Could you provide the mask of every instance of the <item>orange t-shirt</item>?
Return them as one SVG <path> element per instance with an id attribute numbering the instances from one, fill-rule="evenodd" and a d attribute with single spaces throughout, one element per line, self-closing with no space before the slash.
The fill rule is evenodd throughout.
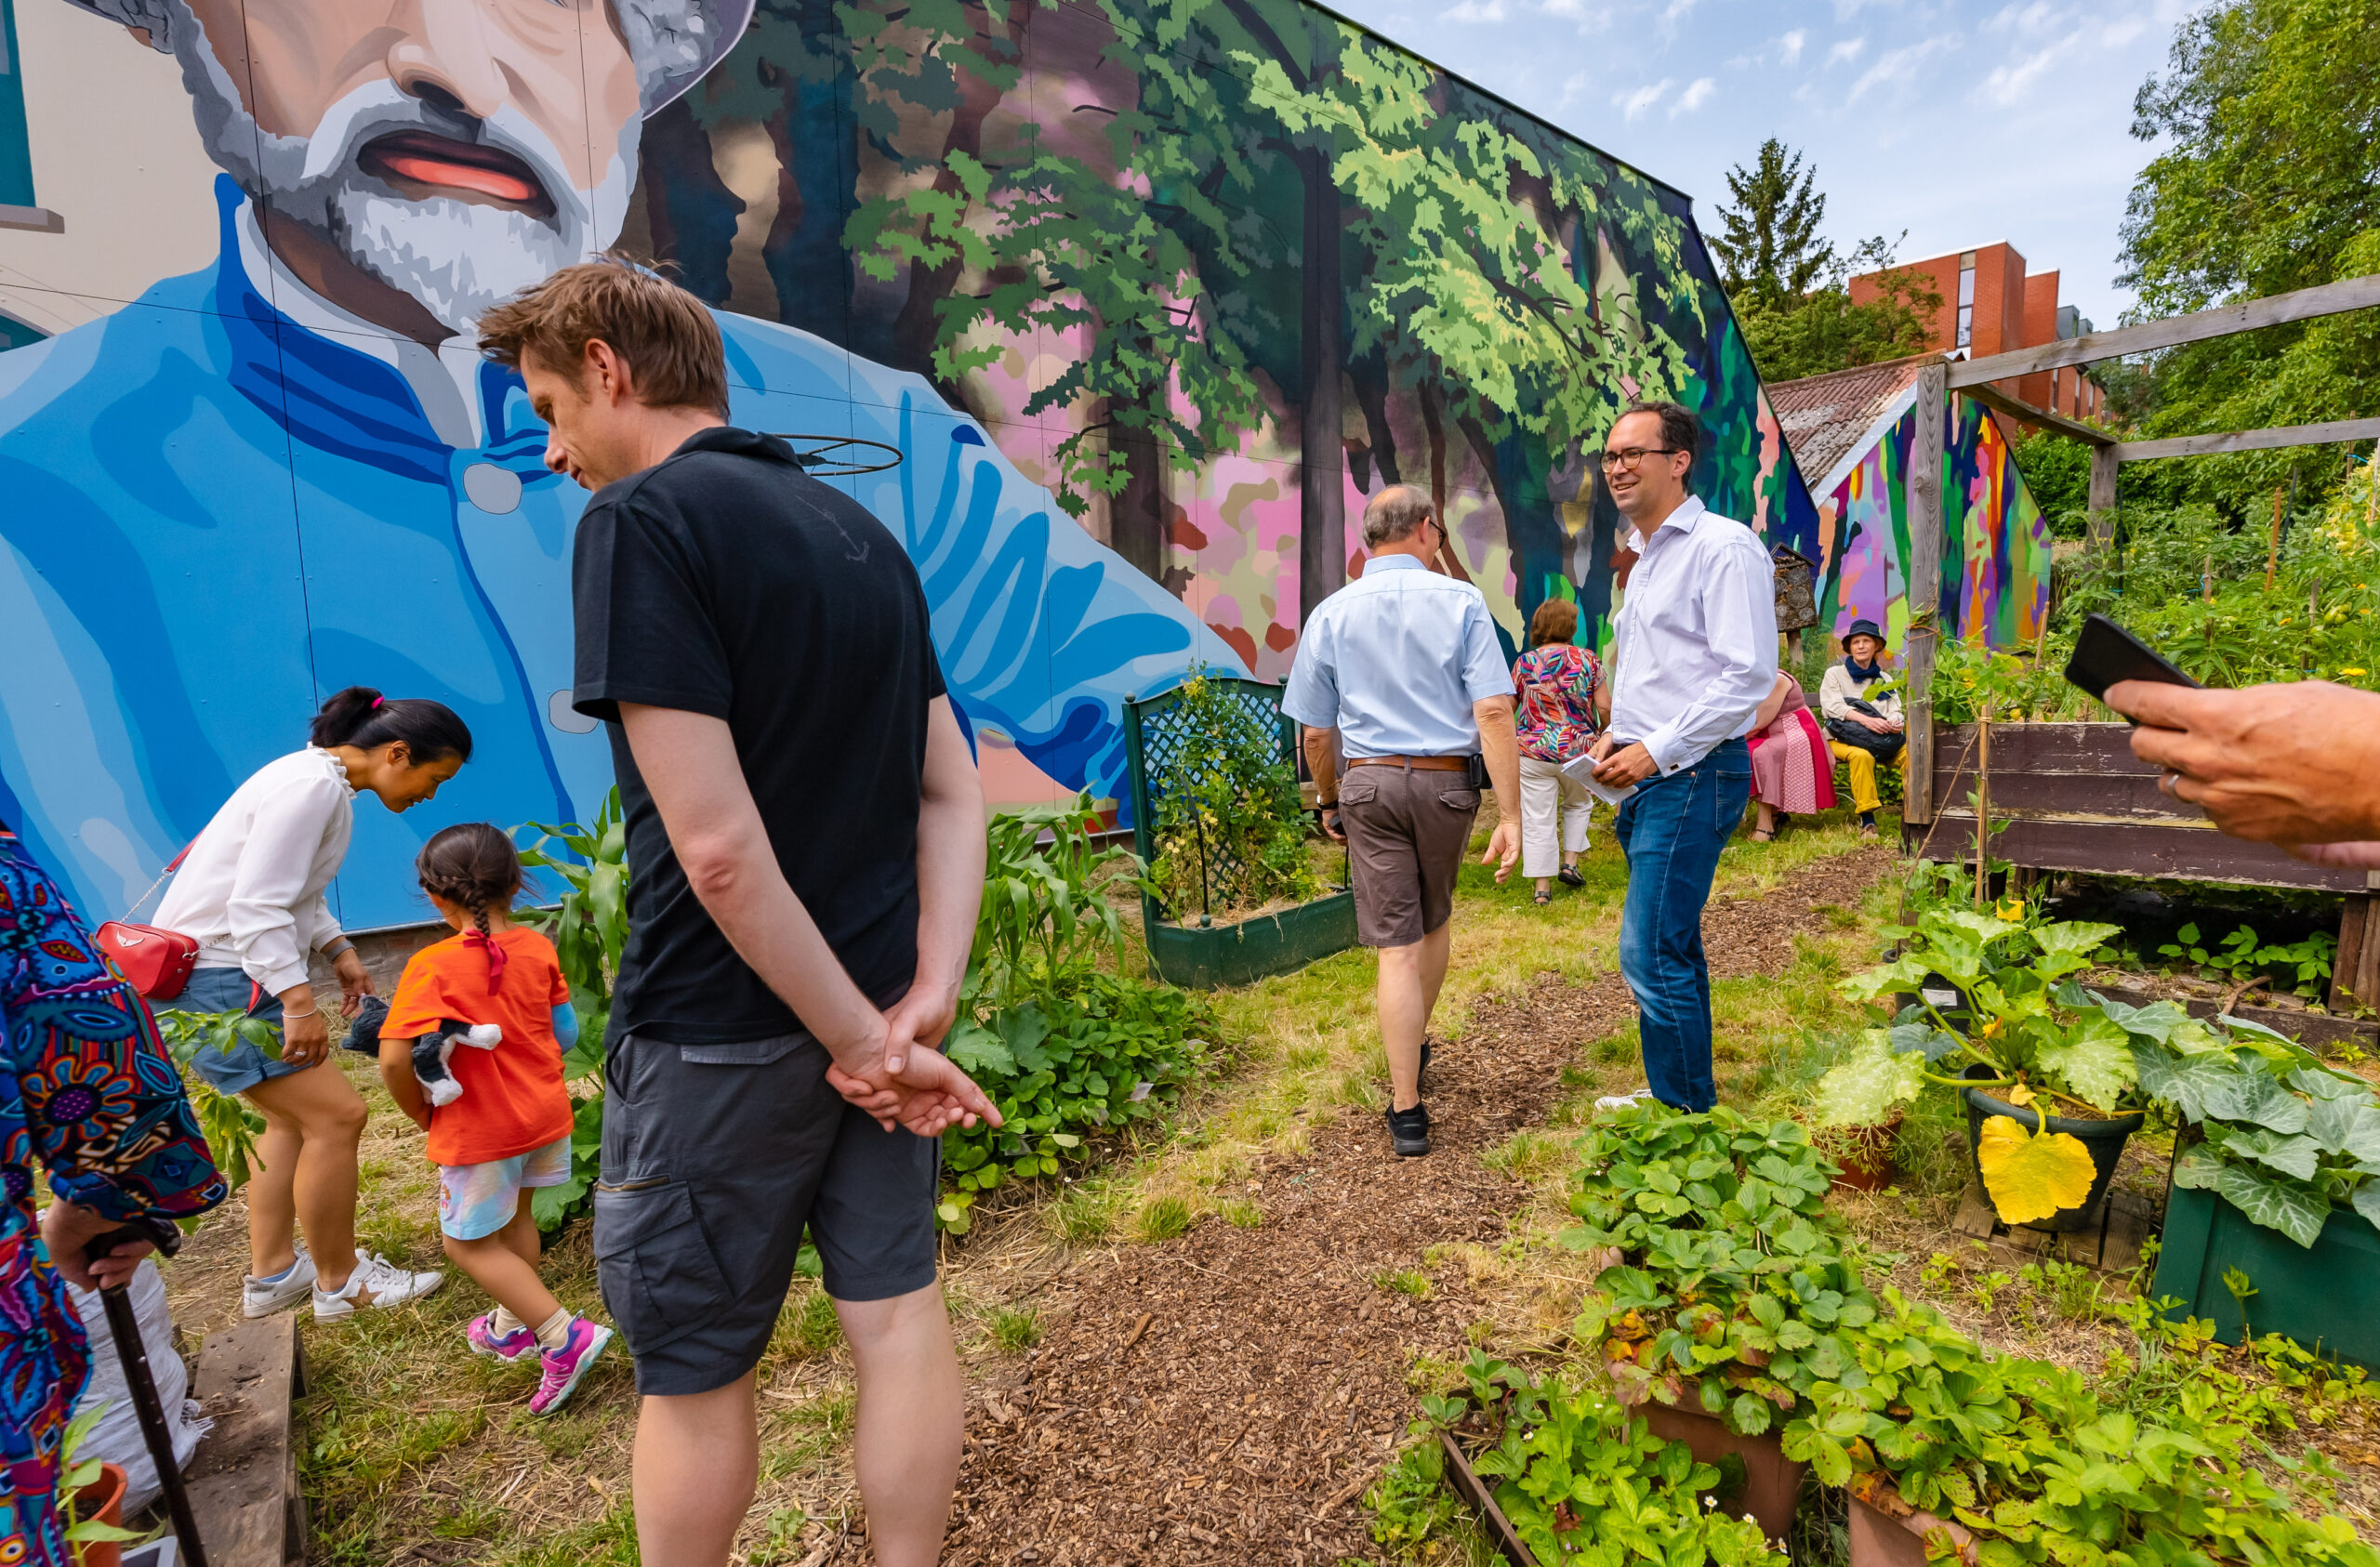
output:
<path id="1" fill-rule="evenodd" d="M 515 1157 L 549 1144 L 573 1130 L 573 1104 L 564 1086 L 560 1047 L 552 1025 L 552 1008 L 571 999 L 553 948 L 540 931 L 516 925 L 493 938 L 507 956 L 499 985 L 491 993 L 488 952 L 460 933 L 417 952 L 403 972 L 380 1036 L 408 1042 L 439 1031 L 443 1020 L 497 1024 L 503 1038 L 492 1050 L 459 1045 L 451 1054 L 448 1068 L 463 1093 L 456 1100 L 433 1110 L 427 1148 L 430 1160 L 443 1166 L 460 1166 Z"/>

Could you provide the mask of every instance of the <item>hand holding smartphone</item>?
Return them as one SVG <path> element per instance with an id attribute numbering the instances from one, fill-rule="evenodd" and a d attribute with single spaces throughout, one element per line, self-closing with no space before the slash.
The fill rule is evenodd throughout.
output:
<path id="1" fill-rule="evenodd" d="M 2105 615 L 2094 613 L 2086 617 L 2063 678 L 2096 699 L 2104 702 L 2108 688 L 2126 680 L 2142 680 L 2203 690 L 2199 683 Z"/>

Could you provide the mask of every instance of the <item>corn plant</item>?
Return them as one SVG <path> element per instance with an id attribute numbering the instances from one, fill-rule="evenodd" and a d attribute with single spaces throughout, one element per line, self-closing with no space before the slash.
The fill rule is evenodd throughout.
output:
<path id="1" fill-rule="evenodd" d="M 531 1209 L 541 1230 L 553 1231 L 587 1205 L 599 1170 L 603 1110 L 602 1066 L 613 985 L 628 934 L 626 837 L 617 788 L 609 791 L 592 824 L 528 825 L 541 836 L 521 852 L 523 868 L 549 871 L 562 880 L 564 890 L 555 909 L 528 915 L 552 942 L 580 1020 L 580 1037 L 563 1058 L 565 1082 L 591 1082 L 591 1089 L 575 1095 L 571 1174 L 563 1184 L 534 1191 Z"/>
<path id="2" fill-rule="evenodd" d="M 1137 856 L 1122 848 L 1102 848 L 1093 837 L 1101 820 L 1087 793 L 1068 803 L 994 813 L 988 824 L 986 875 L 972 956 L 983 998 L 990 1005 L 1006 1005 L 1035 984 L 1086 970 L 1103 947 L 1119 952 L 1124 938 L 1120 916 L 1104 892 L 1111 869 L 1135 884 L 1144 870 Z"/>
<path id="3" fill-rule="evenodd" d="M 203 1051 L 227 1055 L 237 1044 L 253 1044 L 270 1059 L 280 1060 L 283 1040 L 271 1024 L 241 1009 L 213 1014 L 165 1009 L 154 1017 L 162 1041 L 182 1073 L 192 1111 L 218 1167 L 234 1192 L 250 1179 L 253 1150 L 266 1125 L 262 1117 L 237 1096 L 221 1094 L 190 1069 Z"/>

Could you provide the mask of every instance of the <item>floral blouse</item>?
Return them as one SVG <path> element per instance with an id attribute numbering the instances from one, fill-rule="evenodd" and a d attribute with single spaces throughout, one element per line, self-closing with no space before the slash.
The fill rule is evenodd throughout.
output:
<path id="1" fill-rule="evenodd" d="M 213 1165 L 175 1066 L 141 998 L 106 965 L 60 889 L 11 833 L 0 828 L 0 1180 L 6 1183 L 0 1208 L 0 1541 L 22 1540 L 29 1551 L 1 1560 L 34 1567 L 70 1567 L 54 1507 L 58 1442 L 87 1377 L 89 1360 L 82 1324 L 40 1240 L 33 1202 L 35 1161 L 47 1168 L 52 1192 L 118 1219 L 146 1214 L 174 1220 L 193 1216 L 224 1201 L 229 1190 Z"/>
<path id="2" fill-rule="evenodd" d="M 1593 698 L 1603 678 L 1596 656 L 1572 644 L 1548 643 L 1524 654 L 1514 664 L 1513 676 L 1518 701 L 1516 722 L 1520 755 L 1542 761 L 1558 763 L 1578 757 L 1590 747 L 1598 729 Z"/>

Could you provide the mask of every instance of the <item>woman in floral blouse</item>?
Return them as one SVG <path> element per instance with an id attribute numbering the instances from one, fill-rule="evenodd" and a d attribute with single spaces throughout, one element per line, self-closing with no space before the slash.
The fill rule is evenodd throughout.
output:
<path id="1" fill-rule="evenodd" d="M 1549 903 L 1559 841 L 1559 879 L 1570 887 L 1584 885 L 1577 863 L 1588 845 L 1593 798 L 1584 786 L 1563 776 L 1560 765 L 1586 753 L 1597 731 L 1595 698 L 1603 678 L 1597 658 L 1573 643 L 1579 623 L 1575 604 L 1553 599 L 1540 604 L 1530 623 L 1531 650 L 1515 662 L 1513 672 L 1517 705 L 1524 876 L 1536 880 L 1535 902 Z"/>
<path id="2" fill-rule="evenodd" d="M 219 1204 L 227 1193 L 187 1101 L 181 1079 L 140 997 L 99 958 L 80 918 L 17 837 L 0 824 L 0 1177 L 7 1188 L 0 1207 L 0 1562 L 15 1567 L 73 1567 L 55 1505 L 60 1440 L 90 1370 L 86 1340 L 60 1275 L 86 1288 L 126 1282 L 151 1243 L 126 1244 L 98 1262 L 86 1261 L 83 1249 L 96 1237 L 131 1222 L 187 1218 Z M 46 1168 L 53 1202 L 37 1221 L 33 1203 L 35 1160 Z"/>

